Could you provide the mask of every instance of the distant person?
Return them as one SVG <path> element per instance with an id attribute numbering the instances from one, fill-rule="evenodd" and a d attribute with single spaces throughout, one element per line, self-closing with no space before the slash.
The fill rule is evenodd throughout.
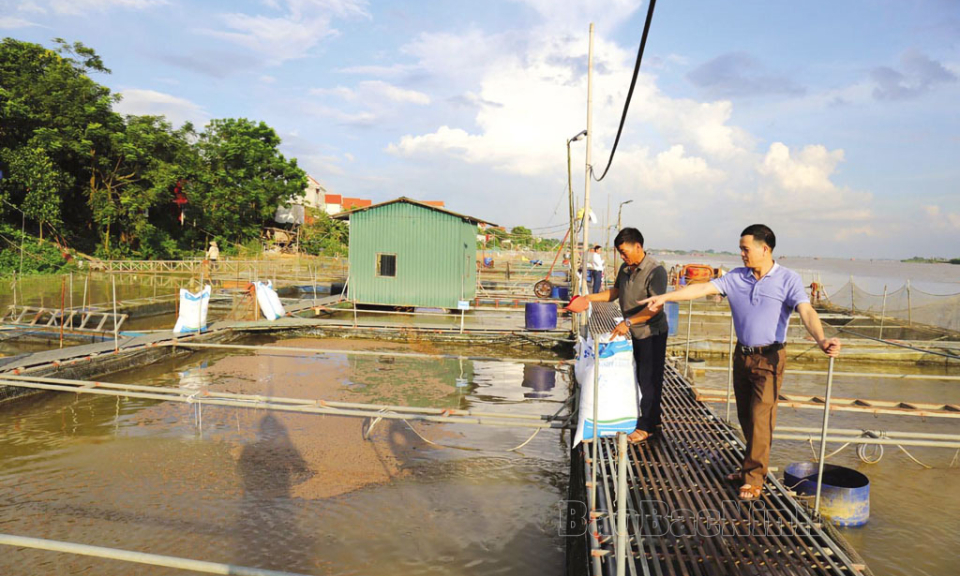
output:
<path id="1" fill-rule="evenodd" d="M 209 262 L 210 268 L 211 270 L 216 267 L 220 254 L 218 246 L 216 241 L 211 241 L 210 246 L 206 254 L 206 258 Z"/>
<path id="2" fill-rule="evenodd" d="M 733 269 L 722 277 L 706 283 L 694 284 L 680 290 L 639 300 L 651 313 L 660 310 L 666 302 L 690 300 L 713 294 L 723 294 L 728 297 L 738 340 L 733 360 L 733 386 L 735 392 L 738 418 L 746 441 L 745 457 L 739 470 L 727 476 L 727 480 L 743 482 L 738 494 L 741 500 L 754 500 L 760 497 L 768 468 L 772 437 L 776 421 L 777 399 L 781 388 L 786 357 L 784 346 L 790 316 L 795 309 L 799 313 L 804 326 L 823 352 L 832 358 L 838 356 L 842 345 L 837 338 L 825 338 L 819 317 L 808 300 L 800 275 L 776 263 L 771 256 L 777 242 L 773 231 L 765 225 L 755 223 L 742 231 L 740 241 L 740 253 L 744 266 Z"/>
<path id="3" fill-rule="evenodd" d="M 588 268 L 587 278 L 588 290 L 592 293 L 596 293 L 600 292 L 602 285 L 603 272 L 605 264 L 602 258 L 600 245 L 596 245 L 587 254 L 587 270 Z"/>
<path id="4" fill-rule="evenodd" d="M 571 301 L 567 308 L 575 312 L 587 310 L 588 302 L 608 302 L 619 300 L 623 320 L 611 331 L 614 336 L 631 335 L 640 396 L 637 429 L 628 435 L 628 440 L 633 443 L 643 442 L 652 436 L 661 424 L 661 403 L 668 332 L 667 318 L 662 310 L 651 310 L 644 305 L 638 305 L 636 301 L 664 294 L 667 287 L 667 272 L 658 261 L 644 251 L 644 238 L 637 228 L 623 228 L 615 238 L 614 244 L 623 261 L 612 288 Z"/>
<path id="5" fill-rule="evenodd" d="M 812 281 L 809 287 L 810 289 L 810 296 L 813 305 L 820 305 L 823 298 L 825 298 L 825 294 L 823 290 L 822 284 L 816 281 Z"/>

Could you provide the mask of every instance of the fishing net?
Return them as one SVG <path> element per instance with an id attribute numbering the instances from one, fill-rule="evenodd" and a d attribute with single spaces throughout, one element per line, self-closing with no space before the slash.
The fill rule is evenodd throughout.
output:
<path id="1" fill-rule="evenodd" d="M 885 295 L 867 292 L 852 282 L 847 282 L 842 288 L 827 297 L 827 301 L 831 307 L 888 319 L 895 319 L 908 324 L 918 324 L 937 327 L 948 330 L 960 332 L 960 293 L 942 295 L 932 294 L 911 286 L 909 282 L 897 290 L 889 291 Z"/>

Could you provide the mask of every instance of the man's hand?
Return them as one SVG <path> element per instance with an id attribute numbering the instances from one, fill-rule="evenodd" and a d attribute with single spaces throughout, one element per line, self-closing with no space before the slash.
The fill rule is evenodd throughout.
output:
<path id="1" fill-rule="evenodd" d="M 589 301 L 586 297 L 576 296 L 569 302 L 565 308 L 570 311 L 575 313 L 579 313 L 583 312 L 588 309 L 589 305 Z"/>
<path id="2" fill-rule="evenodd" d="M 842 345 L 839 339 L 835 338 L 821 340 L 818 344 L 821 349 L 827 356 L 835 358 L 839 356 Z"/>
<path id="3" fill-rule="evenodd" d="M 666 294 L 662 295 L 655 296 L 638 301 L 639 306 L 646 305 L 649 312 L 654 313 L 658 312 L 663 306 L 667 300 L 666 298 Z"/>
<path id="4" fill-rule="evenodd" d="M 626 336 L 629 332 L 629 328 L 625 322 L 621 322 L 612 330 L 611 335 L 613 338 L 622 336 Z"/>

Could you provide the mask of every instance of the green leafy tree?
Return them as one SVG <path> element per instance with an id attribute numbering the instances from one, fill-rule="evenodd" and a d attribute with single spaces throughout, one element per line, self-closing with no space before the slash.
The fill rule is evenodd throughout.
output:
<path id="1" fill-rule="evenodd" d="M 300 234 L 300 247 L 305 253 L 316 255 L 346 255 L 348 251 L 349 229 L 346 223 L 339 220 L 332 219 L 329 215 L 322 211 L 314 209 L 308 209 L 312 222 L 301 227 Z"/>
<path id="2" fill-rule="evenodd" d="M 245 119 L 220 119 L 212 121 L 200 135 L 197 143 L 199 168 L 190 186 L 191 217 L 204 224 L 203 228 L 210 234 L 241 244 L 251 238 L 259 236 L 261 228 L 272 219 L 279 205 L 288 205 L 292 200 L 303 196 L 307 181 L 305 172 L 298 167 L 295 159 L 288 160 L 279 152 L 280 138 L 272 128 L 262 122 L 255 122 Z"/>

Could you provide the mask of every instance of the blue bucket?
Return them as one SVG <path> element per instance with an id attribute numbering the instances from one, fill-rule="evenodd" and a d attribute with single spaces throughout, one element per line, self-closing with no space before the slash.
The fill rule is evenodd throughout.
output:
<path id="1" fill-rule="evenodd" d="M 664 305 L 664 310 L 666 314 L 668 323 L 668 336 L 675 336 L 678 334 L 679 324 L 679 303 L 675 302 L 666 302 Z"/>
<path id="2" fill-rule="evenodd" d="M 551 292 L 551 298 L 558 299 L 564 301 L 569 301 L 569 288 L 557 286 L 553 286 Z"/>
<path id="3" fill-rule="evenodd" d="M 543 330 L 552 330 L 557 328 L 557 304 L 549 303 L 530 302 L 525 304 L 525 322 L 526 330 L 532 331 Z"/>
<path id="4" fill-rule="evenodd" d="M 870 481 L 865 475 L 855 470 L 837 465 L 825 464 L 822 481 L 820 514 L 836 525 L 852 527 L 865 525 L 869 518 L 869 503 Z M 784 483 L 786 487 L 794 490 L 799 494 L 812 496 L 816 495 L 818 463 L 808 461 L 789 464 L 784 471 Z"/>

